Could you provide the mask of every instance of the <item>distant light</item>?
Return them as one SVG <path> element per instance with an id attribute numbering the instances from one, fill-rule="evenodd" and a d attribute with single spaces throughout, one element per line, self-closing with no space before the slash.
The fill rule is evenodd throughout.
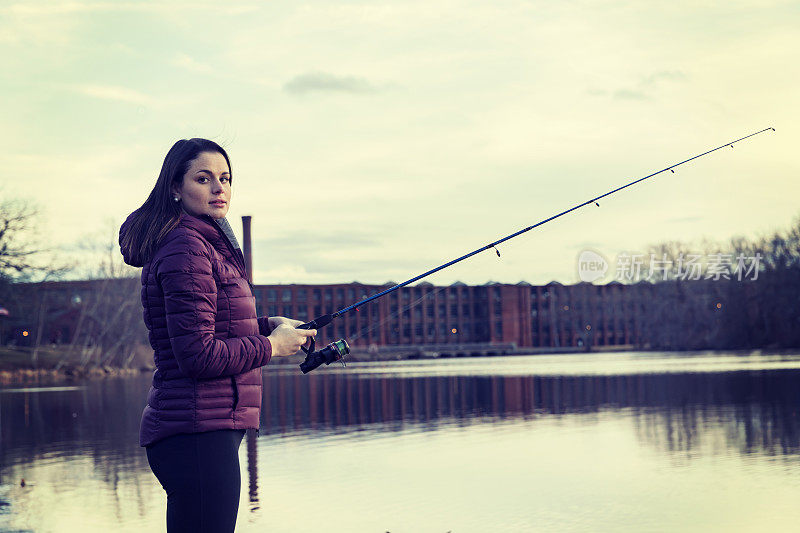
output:
<path id="1" fill-rule="evenodd" d="M 29 335 L 29 332 L 27 331 L 23 331 L 22 334 L 25 338 L 26 337 Z"/>
<path id="2" fill-rule="evenodd" d="M 563 310 L 567 311 L 569 310 L 569 306 L 568 305 L 564 305 L 566 306 L 563 306 Z"/>
<path id="3" fill-rule="evenodd" d="M 456 334 L 457 332 L 457 328 L 452 328 L 451 331 L 451 333 Z"/>
<path id="4" fill-rule="evenodd" d="M 592 330 L 591 329 L 591 325 L 589 324 L 587 324 L 585 328 L 588 331 Z"/>
<path id="5" fill-rule="evenodd" d="M 721 309 L 722 308 L 722 304 L 718 302 L 716 305 L 717 310 L 718 309 Z"/>

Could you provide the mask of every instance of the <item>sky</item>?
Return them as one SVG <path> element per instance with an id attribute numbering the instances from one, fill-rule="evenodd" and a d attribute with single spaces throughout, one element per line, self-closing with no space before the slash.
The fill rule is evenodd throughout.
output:
<path id="1" fill-rule="evenodd" d="M 60 255 L 92 262 L 86 243 L 110 241 L 120 223 L 146 200 L 168 149 L 178 138 L 207 137 L 223 145 L 231 157 L 234 182 L 229 220 L 241 238 L 241 215 L 252 215 L 255 283 L 329 283 L 402 281 L 627 182 L 763 128 L 775 129 L 666 173 L 550 223 L 500 246 L 501 258 L 488 251 L 430 277 L 434 284 L 502 282 L 577 282 L 577 256 L 587 248 L 610 258 L 622 252 L 637 253 L 663 241 L 727 240 L 738 234 L 752 238 L 788 227 L 800 213 L 796 150 L 800 77 L 796 59 L 800 44 L 800 3 L 779 1 L 567 1 L 559 2 L 383 1 L 251 2 L 0 1 L 0 196 L 30 200 L 40 207 L 39 233 Z"/>

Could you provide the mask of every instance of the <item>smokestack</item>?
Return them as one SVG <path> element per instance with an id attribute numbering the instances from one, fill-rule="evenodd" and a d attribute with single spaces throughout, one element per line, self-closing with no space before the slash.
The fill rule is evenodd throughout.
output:
<path id="1" fill-rule="evenodd" d="M 258 502 L 258 484 L 257 486 L 258 475 L 256 430 L 252 429 L 247 429 L 247 452 L 250 501 Z M 247 278 L 252 286 L 253 280 L 252 246 L 251 235 L 251 216 L 242 216 L 243 232 L 243 252 L 245 263 Z"/>
<path id="2" fill-rule="evenodd" d="M 253 281 L 253 269 L 252 256 L 251 233 L 251 216 L 242 216 L 243 230 L 243 253 L 245 261 L 246 271 L 248 280 L 252 285 Z"/>

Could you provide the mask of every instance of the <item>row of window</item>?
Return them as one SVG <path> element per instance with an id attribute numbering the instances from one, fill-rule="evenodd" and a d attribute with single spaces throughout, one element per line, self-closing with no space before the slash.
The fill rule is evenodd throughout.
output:
<path id="1" fill-rule="evenodd" d="M 266 301 L 271 302 L 306 302 L 310 300 L 314 302 L 331 302 L 335 300 L 341 302 L 347 301 L 352 304 L 378 293 L 380 290 L 362 288 L 358 289 L 350 287 L 346 289 L 342 287 L 329 289 L 314 288 L 310 289 L 296 288 L 288 288 L 277 288 L 257 289 L 256 292 L 264 294 Z M 413 288 L 411 289 L 401 289 L 386 296 L 391 301 L 410 301 L 412 297 L 416 300 L 423 299 L 433 300 L 439 291 L 428 289 L 424 294 L 422 288 Z M 444 298 L 451 301 L 462 300 L 471 300 L 486 301 L 486 295 L 481 293 L 470 294 L 466 291 L 452 291 L 445 291 Z M 499 301 L 499 292 L 495 296 Z"/>
<path id="2" fill-rule="evenodd" d="M 452 327 L 445 324 L 439 325 L 429 325 L 424 328 L 420 325 L 389 328 L 386 332 L 386 337 L 389 342 L 396 342 L 402 338 L 405 341 L 432 341 L 437 338 L 465 342 L 488 341 L 488 331 L 484 324 L 474 328 L 468 324 L 460 327 Z M 327 333 L 339 338 L 362 339 L 368 342 L 375 342 L 381 340 L 381 332 L 379 328 L 365 329 L 360 333 L 354 325 L 349 326 L 339 325 L 326 330 Z"/>
<path id="3" fill-rule="evenodd" d="M 408 320 L 412 318 L 419 320 L 426 318 L 444 318 L 448 316 L 448 310 L 450 317 L 470 318 L 487 316 L 486 304 L 471 304 L 452 304 L 448 305 L 440 304 L 438 306 L 428 305 L 424 307 L 418 306 L 401 310 L 398 305 L 391 305 L 388 310 L 391 316 L 399 315 Z M 309 313 L 308 309 L 313 309 L 314 318 L 325 313 L 331 313 L 335 311 L 334 306 L 280 305 L 273 303 L 268 303 L 265 309 L 270 316 L 292 316 L 297 315 L 297 319 L 305 319 Z M 363 310 L 359 310 L 376 319 L 379 315 L 379 307 L 375 305 L 369 305 Z M 493 312 L 496 317 L 501 317 L 501 310 L 496 307 Z"/>

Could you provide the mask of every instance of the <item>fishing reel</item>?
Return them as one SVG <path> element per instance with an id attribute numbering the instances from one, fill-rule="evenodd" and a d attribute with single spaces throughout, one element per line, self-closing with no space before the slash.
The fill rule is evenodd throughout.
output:
<path id="1" fill-rule="evenodd" d="M 343 367 L 345 366 L 344 357 L 351 352 L 348 343 L 343 339 L 337 340 L 329 344 L 319 351 L 315 351 L 315 341 L 312 337 L 308 347 L 302 346 L 301 348 L 306 354 L 305 360 L 299 365 L 302 372 L 306 374 L 323 364 L 328 365 L 336 361 L 341 361 Z M 326 325 L 332 320 L 332 315 L 324 315 L 297 327 L 297 329 L 317 329 Z"/>
<path id="2" fill-rule="evenodd" d="M 341 360 L 342 366 L 345 366 L 343 358 L 350 352 L 349 344 L 343 339 L 339 339 L 329 344 L 324 348 L 318 351 L 313 351 L 313 339 L 310 348 L 303 347 L 303 351 L 307 354 L 305 360 L 299 365 L 302 372 L 306 374 L 323 364 L 329 365 L 330 363 Z"/>

